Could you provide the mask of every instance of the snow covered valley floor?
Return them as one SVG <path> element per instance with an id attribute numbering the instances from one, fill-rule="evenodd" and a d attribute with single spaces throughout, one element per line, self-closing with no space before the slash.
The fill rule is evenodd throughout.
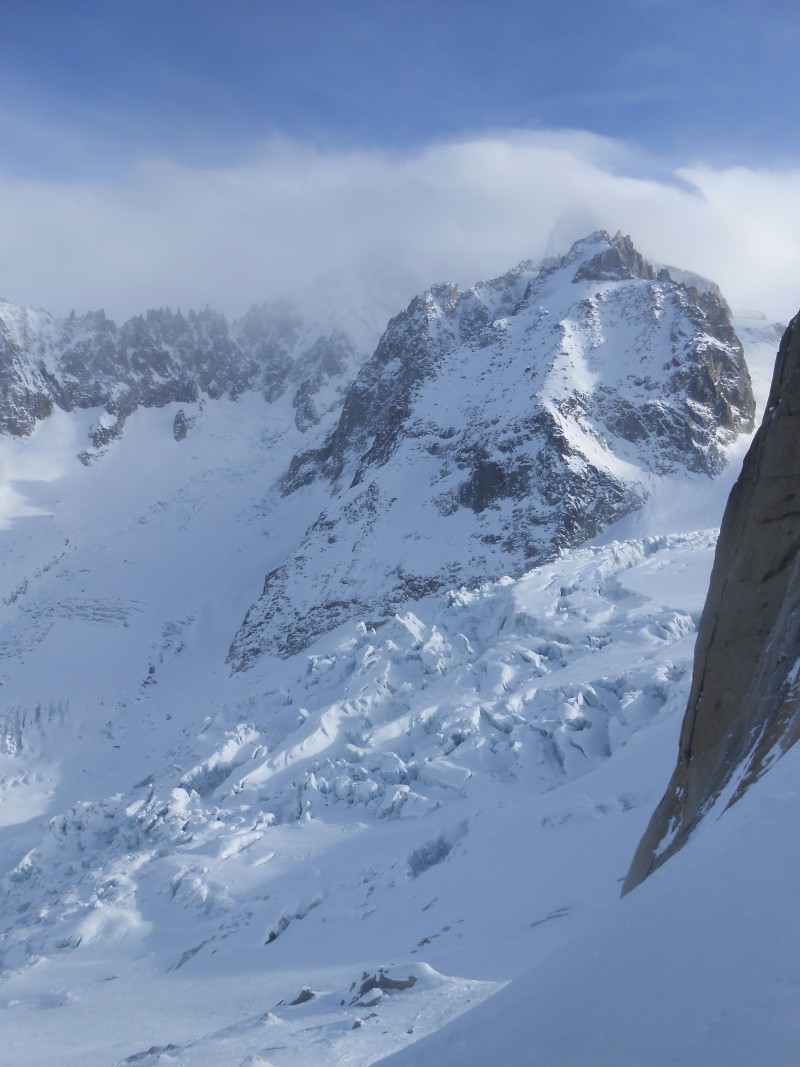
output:
<path id="1" fill-rule="evenodd" d="M 618 893 L 632 853 L 670 772 L 690 678 L 695 627 L 705 596 L 716 530 L 697 528 L 696 517 L 720 515 L 726 484 L 663 482 L 648 509 L 592 544 L 528 574 L 411 603 L 391 621 L 347 623 L 290 660 L 271 659 L 233 677 L 224 663 L 228 645 L 270 566 L 308 521 L 302 500 L 273 524 L 269 489 L 291 444 L 292 419 L 247 398 L 207 405 L 185 443 L 172 440 L 173 408 L 137 412 L 110 451 L 90 468 L 72 460 L 91 414 L 53 416 L 27 441 L 3 440 L 0 461 L 13 476 L 0 503 L 5 543 L 0 594 L 0 854 L 2 885 L 0 1004 L 4 1065 L 46 1067 L 177 1064 L 196 1067 L 368 1065 L 408 1046 L 403 1063 L 635 1064 L 756 1063 L 739 1025 L 722 1041 L 724 996 L 669 1043 L 670 1007 L 650 1003 L 669 986 L 678 1005 L 698 990 L 681 976 L 702 958 L 715 959 L 718 982 L 735 957 L 714 954 L 735 926 L 736 901 L 763 879 L 796 800 L 791 761 L 724 820 L 703 862 L 693 848 L 622 903 Z M 788 947 L 766 1017 L 785 1044 L 761 1062 L 778 1063 L 793 1039 Z M 758 804 L 768 812 L 761 858 L 751 868 L 736 852 L 736 819 L 755 841 Z M 695 892 L 704 902 L 685 930 L 675 918 Z M 717 870 L 727 874 L 725 899 L 701 896 Z M 747 975 L 732 982 L 733 1011 L 747 992 Z M 768 968 L 754 947 L 740 967 Z M 792 800 L 778 817 L 775 796 Z M 665 1044 L 648 1045 L 660 1024 Z M 665 893 L 674 918 L 664 922 Z"/>

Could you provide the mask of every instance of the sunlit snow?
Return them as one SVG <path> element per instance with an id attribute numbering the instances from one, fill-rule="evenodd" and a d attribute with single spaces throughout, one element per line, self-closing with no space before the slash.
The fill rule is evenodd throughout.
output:
<path id="1" fill-rule="evenodd" d="M 224 664 L 228 644 L 272 562 L 280 560 L 311 519 L 307 498 L 288 499 L 274 526 L 270 487 L 300 440 L 289 408 L 245 396 L 204 405 L 186 441 L 173 440 L 174 406 L 134 413 L 121 439 L 90 468 L 68 459 L 99 412 L 57 415 L 26 440 L 1 445 L 7 497 L 0 607 L 0 831 L 3 883 L 0 1004 L 6 1063 L 71 1067 L 128 1063 L 296 1067 L 374 1063 L 460 1017 L 449 1052 L 445 1029 L 430 1053 L 409 1049 L 407 1063 L 485 1063 L 524 1063 L 530 1000 L 545 997 L 536 1015 L 547 1063 L 590 1062 L 558 1051 L 558 1026 L 599 1028 L 614 988 L 604 969 L 631 921 L 636 931 L 659 929 L 667 884 L 678 894 L 707 885 L 708 871 L 697 860 L 683 890 L 672 873 L 619 904 L 620 881 L 671 767 L 721 508 L 733 470 L 709 493 L 673 494 L 666 529 L 658 502 L 590 544 L 522 576 L 444 592 L 406 605 L 389 621 L 366 618 L 343 624 L 298 655 L 231 676 Z M 639 1057 L 635 1027 L 622 1055 L 598 1046 L 592 1064 L 670 1062 Z M 646 999 L 648 986 L 635 982 L 642 958 L 625 947 L 630 974 L 618 987 Z M 664 950 L 667 933 L 654 935 L 653 960 Z"/>

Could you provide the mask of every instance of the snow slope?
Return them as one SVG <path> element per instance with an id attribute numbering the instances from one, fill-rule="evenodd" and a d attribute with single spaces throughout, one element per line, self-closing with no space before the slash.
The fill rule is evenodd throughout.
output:
<path id="1" fill-rule="evenodd" d="M 800 872 L 800 843 L 795 829 L 800 812 L 800 753 L 789 752 L 723 819 L 706 821 L 685 849 L 624 900 L 606 908 L 591 929 L 562 948 L 557 957 L 537 961 L 530 971 L 478 1008 L 403 1054 L 379 1061 L 389 1067 L 429 1064 L 439 1067 L 477 1067 L 491 1061 L 514 1067 L 544 1062 L 573 1067 L 659 1067 L 671 1063 L 724 1067 L 748 1067 L 759 1062 L 784 1067 L 796 1063 L 800 1029 L 796 1001 L 800 969 L 800 941 L 794 921 L 795 889 Z"/>
<path id="2" fill-rule="evenodd" d="M 307 493 L 278 497 L 271 488 L 302 441 L 290 395 L 270 404 L 248 395 L 182 407 L 196 422 L 183 442 L 172 433 L 177 405 L 133 411 L 120 438 L 89 468 L 74 458 L 99 410 L 56 412 L 25 439 L 1 439 L 3 551 L 0 593 L 0 1003 L 5 1061 L 12 1065 L 273 1065 L 370 1064 L 410 1044 L 411 1063 L 436 1063 L 444 1053 L 411 1045 L 482 1003 L 510 1052 L 527 1035 L 503 1005 L 549 973 L 562 975 L 549 1002 L 551 1033 L 574 1023 L 574 987 L 582 950 L 622 917 L 618 886 L 671 765 L 689 680 L 694 633 L 710 569 L 721 485 L 664 480 L 673 500 L 668 530 L 655 503 L 638 522 L 523 575 L 433 594 L 403 605 L 394 617 L 347 620 L 290 658 L 264 657 L 251 671 L 229 674 L 223 659 L 266 566 L 282 561 L 314 519 L 315 500 Z"/>
<path id="3" fill-rule="evenodd" d="M 179 1048 L 139 1062 L 238 1063 L 257 1053 L 276 1063 L 371 1062 L 464 1009 L 591 922 L 600 902 L 612 899 L 666 769 L 688 679 L 693 632 L 713 545 L 713 533 L 585 549 L 529 576 L 418 603 L 387 629 L 348 625 L 297 659 L 275 664 L 258 679 L 219 671 L 222 646 L 250 579 L 244 554 L 228 553 L 224 524 L 217 545 L 191 545 L 194 514 L 179 489 L 136 513 L 137 420 L 150 418 L 140 411 L 117 450 L 121 465 L 129 448 L 129 512 L 83 549 L 79 521 L 70 531 L 70 568 L 31 566 L 23 627 L 4 666 L 3 851 L 6 895 L 2 951 L 12 1062 L 108 1064 L 161 1044 Z M 167 517 L 186 522 L 185 554 L 162 564 L 154 532 Z M 414 987 L 356 1003 L 355 990 L 382 966 Z M 240 514 L 230 519 L 239 545 L 264 534 Z M 287 1006 L 307 986 L 321 994 L 303 1005 Z M 208 507 L 230 473 L 222 464 Z"/>

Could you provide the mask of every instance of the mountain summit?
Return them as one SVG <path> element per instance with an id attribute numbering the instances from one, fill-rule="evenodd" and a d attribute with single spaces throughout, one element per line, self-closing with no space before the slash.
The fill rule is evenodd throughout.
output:
<path id="1" fill-rule="evenodd" d="M 391 320 L 372 358 L 363 366 L 345 398 L 338 424 L 322 447 L 295 456 L 281 485 L 284 496 L 303 495 L 314 516 L 294 554 L 267 575 L 261 599 L 251 609 L 230 650 L 234 669 L 247 667 L 267 648 L 289 656 L 353 615 L 390 616 L 402 602 L 449 586 L 482 582 L 505 573 L 517 574 L 587 540 L 614 521 L 641 506 L 655 477 L 684 472 L 714 477 L 726 465 L 726 449 L 739 433 L 751 430 L 755 406 L 749 376 L 727 306 L 713 289 L 684 284 L 646 262 L 627 236 L 599 231 L 574 244 L 565 256 L 536 265 L 528 262 L 463 292 L 453 283 L 432 287 Z"/>

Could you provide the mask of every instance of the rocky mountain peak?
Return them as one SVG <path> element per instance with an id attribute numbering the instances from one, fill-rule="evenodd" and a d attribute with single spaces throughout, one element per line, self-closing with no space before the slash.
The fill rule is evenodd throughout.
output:
<path id="1" fill-rule="evenodd" d="M 619 233 L 613 239 L 602 231 L 592 236 L 600 243 L 606 246 L 581 264 L 574 276 L 573 282 L 636 279 L 652 280 L 656 278 L 656 270 L 635 248 L 630 237 Z"/>
<path id="2" fill-rule="evenodd" d="M 384 618 L 398 603 L 449 587 L 518 573 L 582 542 L 643 503 L 654 478 L 688 473 L 711 477 L 723 470 L 731 441 L 752 426 L 754 401 L 742 350 L 726 306 L 716 293 L 655 270 L 624 235 L 598 231 L 575 243 L 565 256 L 538 264 L 527 260 L 498 277 L 464 289 L 450 282 L 430 287 L 390 320 L 369 360 L 331 316 L 322 332 L 294 305 L 284 302 L 259 305 L 234 324 L 209 308 L 197 312 L 149 311 L 118 326 L 100 312 L 59 321 L 44 314 L 0 306 L 0 430 L 25 435 L 54 409 L 97 408 L 83 460 L 90 464 L 121 432 L 137 407 L 180 406 L 184 413 L 173 429 L 178 443 L 191 431 L 192 405 L 254 391 L 270 403 L 289 397 L 296 427 L 304 433 L 326 421 L 307 450 L 294 455 L 279 483 L 282 497 L 314 517 L 301 540 L 269 574 L 263 595 L 232 645 L 231 662 L 241 667 L 270 647 L 288 656 L 354 613 Z M 370 321 L 363 308 L 350 315 L 351 321 Z"/>
<path id="3" fill-rule="evenodd" d="M 504 573 L 517 573 L 589 538 L 643 503 L 652 477 L 687 471 L 712 476 L 725 467 L 727 446 L 753 423 L 754 401 L 742 350 L 724 307 L 712 296 L 658 274 L 625 237 L 600 231 L 575 244 L 562 260 L 523 264 L 497 278 L 462 291 L 452 284 L 432 287 L 391 320 L 371 360 L 365 363 L 345 397 L 339 422 L 323 446 L 295 456 L 281 485 L 285 496 L 301 493 L 318 500 L 318 512 L 296 553 L 267 576 L 263 597 L 252 609 L 230 650 L 235 667 L 246 666 L 268 647 L 290 656 L 318 634 L 356 613 L 382 615 L 401 602 L 455 584 L 480 582 Z"/>
<path id="4" fill-rule="evenodd" d="M 720 812 L 738 800 L 755 780 L 800 737 L 800 475 L 796 466 L 800 442 L 800 314 L 791 322 L 780 345 L 767 408 L 730 498 L 723 518 L 708 595 L 699 626 L 692 685 L 681 733 L 677 764 L 671 780 L 636 853 L 624 886 L 626 893 L 683 846 L 697 826 L 712 809 Z"/>

